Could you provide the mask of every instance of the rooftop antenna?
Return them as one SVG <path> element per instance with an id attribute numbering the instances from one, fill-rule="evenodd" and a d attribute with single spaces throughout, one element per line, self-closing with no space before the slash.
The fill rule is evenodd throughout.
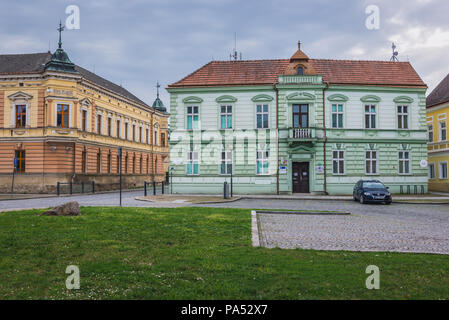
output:
<path id="1" fill-rule="evenodd" d="M 157 97 L 159 100 L 159 89 L 161 86 L 157 80 L 156 89 L 157 87 Z"/>
<path id="2" fill-rule="evenodd" d="M 237 52 L 236 43 L 236 31 L 234 34 L 234 47 L 233 51 L 230 55 L 230 61 L 237 61 L 239 57 L 239 53 Z M 240 60 L 242 60 L 242 55 L 240 51 Z"/>
<path id="3" fill-rule="evenodd" d="M 390 59 L 391 62 L 397 62 L 399 61 L 397 57 L 398 55 L 398 51 L 396 51 L 395 52 L 396 46 L 393 42 L 392 45 L 392 57 Z"/>

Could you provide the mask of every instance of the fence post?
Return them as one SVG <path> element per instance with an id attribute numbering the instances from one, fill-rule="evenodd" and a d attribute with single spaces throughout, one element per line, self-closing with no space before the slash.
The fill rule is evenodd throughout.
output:
<path id="1" fill-rule="evenodd" d="M 164 194 L 164 183 L 162 180 L 161 184 L 162 190 L 162 194 Z"/>
<path id="2" fill-rule="evenodd" d="M 96 182 L 92 181 L 92 193 L 95 193 L 95 183 Z"/>
<path id="3" fill-rule="evenodd" d="M 70 195 L 72 195 L 73 191 L 72 181 L 71 180 L 69 185 L 70 187 Z"/>
<path id="4" fill-rule="evenodd" d="M 84 191 L 84 182 L 82 182 L 81 185 L 81 192 L 83 195 Z"/>
<path id="5" fill-rule="evenodd" d="M 414 194 L 418 194 L 417 188 L 419 187 L 416 185 L 414 185 Z"/>
<path id="6" fill-rule="evenodd" d="M 424 194 L 425 190 L 424 185 L 421 185 L 421 194 Z"/>
<path id="7" fill-rule="evenodd" d="M 147 183 L 148 182 L 144 181 L 144 196 L 147 196 Z"/>
<path id="8" fill-rule="evenodd" d="M 153 181 L 153 195 L 156 195 L 156 183 L 157 182 Z"/>
<path id="9" fill-rule="evenodd" d="M 60 194 L 60 182 L 57 182 L 57 196 L 61 195 Z"/>

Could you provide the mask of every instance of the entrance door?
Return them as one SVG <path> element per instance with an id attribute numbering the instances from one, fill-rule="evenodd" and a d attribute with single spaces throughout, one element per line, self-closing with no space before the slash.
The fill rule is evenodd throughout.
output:
<path id="1" fill-rule="evenodd" d="M 307 128 L 309 127 L 308 120 L 308 115 L 309 111 L 308 104 L 294 104 L 292 105 L 293 127 L 296 128 Z"/>
<path id="2" fill-rule="evenodd" d="M 309 193 L 309 163 L 307 162 L 293 162 L 292 165 L 292 177 L 293 189 L 293 193 Z"/>

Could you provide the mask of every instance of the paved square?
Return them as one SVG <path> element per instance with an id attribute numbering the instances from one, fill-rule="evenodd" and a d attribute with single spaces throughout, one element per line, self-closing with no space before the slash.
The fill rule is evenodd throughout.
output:
<path id="1" fill-rule="evenodd" d="M 380 214 L 356 214 L 345 216 L 330 216 L 290 214 L 276 214 L 258 213 L 260 244 L 265 247 L 296 248 L 327 250 L 372 251 L 385 251 L 430 253 L 449 254 L 449 219 L 439 219 L 425 214 L 421 217 L 412 214 L 408 217 L 404 215 Z"/>

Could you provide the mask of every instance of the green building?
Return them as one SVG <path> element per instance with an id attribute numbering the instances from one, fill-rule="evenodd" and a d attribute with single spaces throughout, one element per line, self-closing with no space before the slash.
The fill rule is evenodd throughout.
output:
<path id="1" fill-rule="evenodd" d="M 364 61 L 310 59 L 297 45 L 298 49 L 290 59 L 234 61 L 212 61 L 179 81 L 169 85 L 171 121 L 170 152 L 174 193 L 222 193 L 224 181 L 233 182 L 233 193 L 238 194 L 288 194 L 292 193 L 351 194 L 354 184 L 361 179 L 378 179 L 385 183 L 393 193 L 408 189 L 427 192 L 427 132 L 425 110 L 425 95 L 427 87 L 409 62 Z"/>

